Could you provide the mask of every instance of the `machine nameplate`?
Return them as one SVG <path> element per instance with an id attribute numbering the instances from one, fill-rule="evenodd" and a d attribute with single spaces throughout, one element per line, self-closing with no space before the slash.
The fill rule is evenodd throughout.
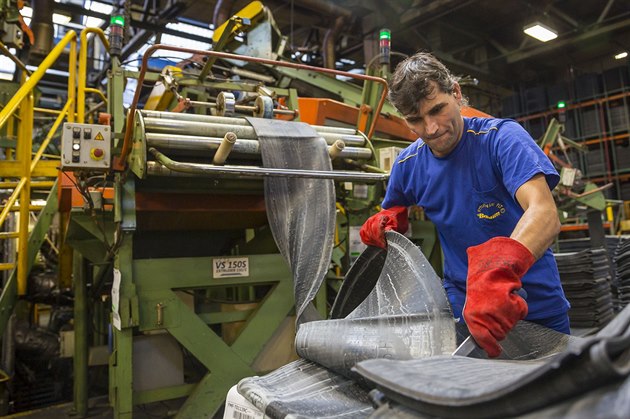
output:
<path id="1" fill-rule="evenodd" d="M 213 268 L 212 277 L 216 279 L 218 278 L 237 277 L 245 277 L 249 276 L 249 257 L 232 257 L 228 258 L 213 258 Z"/>

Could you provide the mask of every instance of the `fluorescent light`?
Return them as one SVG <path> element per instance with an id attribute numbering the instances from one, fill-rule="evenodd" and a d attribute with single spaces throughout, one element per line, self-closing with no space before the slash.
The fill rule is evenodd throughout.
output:
<path id="1" fill-rule="evenodd" d="M 524 27 L 523 31 L 528 35 L 537 39 L 544 42 L 557 38 L 558 35 L 556 31 L 544 25 L 539 22 L 535 22 Z"/>
<path id="2" fill-rule="evenodd" d="M 69 23 L 72 19 L 71 16 L 69 16 L 61 14 L 54 13 L 53 16 L 53 23 L 59 24 L 62 25 Z"/>
<path id="3" fill-rule="evenodd" d="M 628 56 L 628 52 L 624 52 L 626 51 L 619 53 L 614 56 L 615 59 L 622 59 L 627 57 Z"/>

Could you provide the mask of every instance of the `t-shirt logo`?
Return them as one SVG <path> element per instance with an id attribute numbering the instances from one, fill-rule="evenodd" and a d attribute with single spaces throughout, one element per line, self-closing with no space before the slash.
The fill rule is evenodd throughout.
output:
<path id="1" fill-rule="evenodd" d="M 495 202 L 488 203 L 483 203 L 478 206 L 477 211 L 477 217 L 481 219 L 493 220 L 499 217 L 504 214 L 506 210 L 502 203 Z"/>

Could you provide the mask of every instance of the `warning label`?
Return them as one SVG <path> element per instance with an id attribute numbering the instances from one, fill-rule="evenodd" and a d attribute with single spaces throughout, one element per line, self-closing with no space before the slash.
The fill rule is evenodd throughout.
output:
<path id="1" fill-rule="evenodd" d="M 95 140 L 98 141 L 104 141 L 104 137 L 100 132 L 95 136 Z"/>

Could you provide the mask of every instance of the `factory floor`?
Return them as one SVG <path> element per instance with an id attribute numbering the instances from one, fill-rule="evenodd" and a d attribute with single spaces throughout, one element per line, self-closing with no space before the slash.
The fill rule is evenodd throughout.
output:
<path id="1" fill-rule="evenodd" d="M 76 419 L 81 418 L 73 412 L 73 403 L 71 402 L 30 411 L 17 413 L 12 415 L 4 416 L 8 418 L 43 419 Z M 134 419 L 149 419 L 171 418 L 176 414 L 182 402 L 177 400 L 165 402 L 155 403 L 150 405 L 136 406 L 133 415 Z M 90 399 L 88 403 L 88 411 L 85 418 L 96 419 L 110 419 L 114 417 L 113 410 L 109 404 L 107 396 L 103 396 Z M 217 417 L 222 417 L 222 414 L 218 414 Z"/>

